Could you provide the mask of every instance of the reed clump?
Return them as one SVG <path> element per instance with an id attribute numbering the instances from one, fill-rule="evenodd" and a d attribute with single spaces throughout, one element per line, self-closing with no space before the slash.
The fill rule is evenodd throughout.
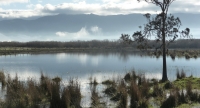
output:
<path id="1" fill-rule="evenodd" d="M 127 108 L 128 104 L 128 100 L 127 97 L 128 99 L 128 94 L 125 82 L 123 81 L 125 80 L 121 80 L 117 88 L 119 95 L 120 93 L 119 97 L 119 101 L 117 107 L 120 108 Z"/>
<path id="2" fill-rule="evenodd" d="M 6 83 L 6 79 L 5 75 L 3 71 L 0 71 L 0 81 L 2 85 L 2 89 L 5 88 Z"/>
<path id="3" fill-rule="evenodd" d="M 5 99 L 1 101 L 1 107 L 4 108 L 37 108 L 49 106 L 49 108 L 68 108 L 72 107 L 81 108 L 80 104 L 81 100 L 81 95 L 80 86 L 78 82 L 78 81 L 73 79 L 69 80 L 69 85 L 63 87 L 63 85 L 61 88 L 61 83 L 62 79 L 60 77 L 56 77 L 52 79 L 42 74 L 39 81 L 30 78 L 25 81 L 20 81 L 17 74 L 14 78 L 11 78 L 9 74 L 5 78 L 5 82 L 6 92 Z M 0 77 L 4 79 L 3 74 L 4 73 L 0 73 Z M 3 81 L 1 78 L 1 82 Z"/>
<path id="4" fill-rule="evenodd" d="M 97 89 L 96 85 L 90 85 L 91 97 L 91 108 L 101 107 L 100 106 L 101 102 L 100 101 L 100 97 L 98 92 Z"/>
<path id="5" fill-rule="evenodd" d="M 116 80 L 115 86 L 109 86 L 110 95 L 110 100 L 117 103 L 117 107 L 126 108 L 130 107 L 131 108 L 148 108 L 152 105 L 157 105 L 157 107 L 166 108 L 170 108 L 177 107 L 183 104 L 189 104 L 192 102 L 200 102 L 200 96 L 198 89 L 199 85 L 200 80 L 199 78 L 187 77 L 185 71 L 183 70 L 184 69 L 180 70 L 177 69 L 177 80 L 176 80 L 172 82 L 168 81 L 169 82 L 160 82 L 156 79 L 146 79 L 144 75 L 137 75 L 133 72 L 134 73 L 128 73 L 120 80 L 121 79 Z M 195 89 L 190 85 L 194 85 L 194 87 L 198 90 L 196 91 L 192 91 Z M 107 88 L 104 90 L 106 91 L 109 89 Z M 187 82 L 191 80 L 191 83 Z"/>
<path id="6" fill-rule="evenodd" d="M 128 73 L 121 79 L 122 80 L 118 79 L 115 86 L 113 86 L 109 87 L 109 91 L 110 89 L 112 91 L 110 95 L 108 96 L 112 97 L 109 99 L 111 100 L 118 103 L 117 106 L 117 107 L 121 108 L 125 108 L 129 107 L 134 108 L 148 108 L 149 103 L 148 102 L 149 99 L 151 95 L 150 94 L 150 86 L 152 85 L 148 79 L 146 79 L 144 75 L 139 75 L 138 77 L 135 73 L 135 71 L 130 72 L 132 73 Z M 108 91 L 108 87 L 107 89 L 106 87 L 105 91 Z M 128 97 L 130 97 L 130 101 L 129 99 Z M 130 104 L 127 103 L 130 102 Z"/>
<path id="7" fill-rule="evenodd" d="M 98 83 L 96 78 L 91 78 L 89 83 L 91 96 L 89 99 L 91 102 L 89 107 L 94 108 L 103 108 L 107 107 L 107 103 L 103 102 L 104 96 L 110 100 L 115 104 L 110 107 L 125 108 L 148 108 L 152 105 L 157 105 L 156 107 L 166 108 L 170 108 L 177 107 L 183 104 L 200 103 L 200 92 L 199 94 L 200 86 L 200 78 L 194 78 L 193 76 L 187 77 L 185 71 L 177 69 L 177 79 L 172 82 L 160 82 L 156 79 L 148 79 L 143 75 L 136 75 L 134 71 L 127 73 L 123 78 L 119 77 L 115 79 L 103 81 L 102 84 Z M 3 72 L 0 72 L 0 80 L 1 82 L 5 81 L 5 88 L 6 94 L 4 100 L 0 100 L 0 108 L 39 108 L 43 107 L 54 108 L 82 108 L 81 103 L 82 96 L 81 91 L 81 86 L 77 79 L 69 79 L 66 85 L 62 83 L 62 78 L 58 77 L 51 78 L 46 76 L 42 73 L 40 79 L 38 80 L 30 78 L 24 81 L 20 81 L 18 75 L 13 78 L 12 79 L 8 73 L 7 77 Z M 102 91 L 107 95 L 102 95 L 102 93 L 98 91 L 98 87 L 102 86 L 107 87 Z"/>
<path id="8" fill-rule="evenodd" d="M 186 77 L 186 75 L 183 69 L 182 69 L 180 73 L 179 69 L 177 69 L 177 71 L 176 75 L 177 79 L 181 79 Z"/>
<path id="9" fill-rule="evenodd" d="M 107 85 L 114 85 L 115 82 L 110 80 L 106 80 L 102 82 L 102 84 Z"/>

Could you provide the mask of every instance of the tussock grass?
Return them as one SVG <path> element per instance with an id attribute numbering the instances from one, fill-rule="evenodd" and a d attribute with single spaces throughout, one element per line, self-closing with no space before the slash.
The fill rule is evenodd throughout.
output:
<path id="1" fill-rule="evenodd" d="M 80 108 L 81 94 L 80 90 L 80 86 L 77 81 L 73 79 L 69 80 L 69 85 L 68 85 L 62 88 L 65 88 L 61 90 L 61 86 L 60 83 L 62 79 L 58 77 L 56 77 L 52 79 L 48 77 L 41 74 L 40 80 L 39 82 L 34 79 L 29 78 L 27 81 L 19 81 L 17 73 L 14 78 L 11 78 L 9 74 L 5 77 L 4 72 L 0 73 L 0 78 L 1 82 L 5 81 L 6 93 L 5 99 L 1 101 L 0 105 L 1 105 L 2 108 L 37 108 L 44 107 L 48 105 L 52 108 L 66 108 L 73 107 Z"/>
<path id="2" fill-rule="evenodd" d="M 2 89 L 5 88 L 6 84 L 6 79 L 5 75 L 3 71 L 0 71 L 0 81 L 2 85 Z"/>
<path id="3" fill-rule="evenodd" d="M 156 79 L 148 79 L 143 75 L 136 75 L 134 71 L 128 73 L 123 77 L 117 77 L 116 79 L 108 80 L 103 81 L 102 84 L 98 83 L 96 78 L 89 78 L 90 82 L 90 91 L 91 95 L 90 99 L 91 101 L 90 108 L 102 108 L 107 107 L 108 104 L 104 103 L 102 99 L 102 93 L 101 95 L 96 87 L 104 85 L 103 86 L 107 87 L 102 91 L 107 95 L 103 95 L 108 97 L 115 105 L 111 107 L 124 108 L 129 108 L 127 107 L 136 108 L 144 108 L 155 107 L 150 105 L 156 105 L 162 108 L 169 108 L 182 106 L 183 104 L 187 104 L 200 103 L 200 78 L 196 78 L 192 76 L 187 77 L 184 70 L 179 71 L 177 68 L 177 79 L 172 82 L 160 82 Z M 6 76 L 4 72 L 0 72 L 0 82 L 4 82 L 6 94 L 5 99 L 0 101 L 0 107 L 5 108 L 38 108 L 42 107 L 49 106 L 49 108 L 81 108 L 81 101 L 82 97 L 81 90 L 81 86 L 77 79 L 69 79 L 67 85 L 62 85 L 62 79 L 59 77 L 50 78 L 42 73 L 41 74 L 39 81 L 35 79 L 30 78 L 25 81 L 19 81 L 17 73 L 14 78 L 11 78 L 9 74 Z"/>
<path id="4" fill-rule="evenodd" d="M 102 82 L 102 84 L 107 85 L 114 85 L 115 83 L 115 82 L 110 80 L 106 80 Z"/>

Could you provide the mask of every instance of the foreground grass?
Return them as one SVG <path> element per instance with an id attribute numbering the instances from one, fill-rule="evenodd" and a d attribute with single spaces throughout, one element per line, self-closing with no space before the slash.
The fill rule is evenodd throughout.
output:
<path id="1" fill-rule="evenodd" d="M 198 103 L 193 103 L 191 104 L 183 104 L 175 108 L 200 108 L 200 104 Z"/>
<path id="2" fill-rule="evenodd" d="M 10 75 L 5 76 L 4 72 L 0 72 L 0 80 L 2 84 L 2 89 L 6 92 L 5 99 L 1 100 L 0 104 L 0 108 L 38 108 L 42 107 L 55 108 L 67 108 L 71 107 L 80 108 L 81 96 L 80 90 L 80 86 L 77 81 L 78 80 L 71 79 L 69 80 L 69 84 L 61 87 L 61 78 L 57 77 L 53 78 L 50 78 L 41 74 L 41 76 L 39 82 L 35 80 L 30 78 L 26 81 L 22 81 L 18 80 L 17 74 L 15 78 L 11 78 Z"/>
<path id="3" fill-rule="evenodd" d="M 101 82 L 107 86 L 107 88 L 104 92 L 110 97 L 110 100 L 117 102 L 117 106 L 124 106 L 133 108 L 176 108 L 174 107 L 181 108 L 186 108 L 199 107 L 200 103 L 200 78 L 196 78 L 192 76 L 188 77 L 186 77 L 184 71 L 181 71 L 181 74 L 177 69 L 177 79 L 174 81 L 161 82 L 155 79 L 146 79 L 145 76 L 140 75 L 136 75 L 135 72 L 129 73 L 126 74 L 124 78 L 121 78 L 125 81 L 122 84 L 121 80 L 117 81 L 105 80 L 107 81 Z M 131 99 L 128 101 L 128 95 Z M 131 106 L 128 106 L 128 102 L 130 105 Z M 122 88 L 126 88 L 125 90 Z"/>
<path id="4" fill-rule="evenodd" d="M 190 82 L 192 85 L 193 89 L 197 89 L 200 90 L 200 78 L 190 77 L 186 77 L 184 78 L 175 80 L 174 82 L 173 80 L 173 84 L 174 86 L 179 88 L 182 89 L 186 88 L 188 82 Z"/>
<path id="5" fill-rule="evenodd" d="M 116 108 L 176 108 L 186 108 L 200 107 L 200 78 L 196 78 L 192 76 L 186 78 L 184 71 L 179 72 L 177 69 L 177 79 L 174 81 L 161 82 L 156 79 L 147 79 L 142 75 L 136 75 L 134 71 L 128 73 L 122 78 L 120 77 L 106 80 L 101 83 L 107 88 L 103 89 L 104 96 L 108 97 L 114 104 L 109 106 Z M 30 78 L 26 81 L 19 81 L 17 74 L 15 78 L 11 78 L 10 75 L 5 75 L 4 72 L 0 72 L 0 81 L 2 85 L 2 90 L 5 91 L 5 98 L 0 101 L 0 108 L 38 108 L 42 107 L 53 108 L 82 108 L 81 103 L 82 98 L 85 94 L 81 94 L 81 86 L 76 79 L 70 79 L 66 85 L 61 85 L 62 79 L 58 77 L 50 78 L 41 74 L 39 81 Z M 100 84 L 98 83 L 96 78 L 90 78 L 90 90 L 91 96 L 89 101 L 91 101 L 89 106 L 92 108 L 105 108 L 108 101 L 102 100 L 104 98 L 100 94 L 96 87 Z"/>

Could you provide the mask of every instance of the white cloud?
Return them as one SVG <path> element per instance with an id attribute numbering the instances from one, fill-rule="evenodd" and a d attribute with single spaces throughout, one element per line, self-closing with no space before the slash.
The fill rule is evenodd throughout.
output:
<path id="1" fill-rule="evenodd" d="M 49 13 L 43 13 L 38 11 L 30 10 L 4 10 L 0 8 L 0 16 L 3 18 L 26 18 L 30 17 L 39 16 L 52 15 Z"/>
<path id="2" fill-rule="evenodd" d="M 46 4 L 44 7 L 45 10 L 53 11 L 57 8 L 56 7 L 50 4 Z"/>
<path id="3" fill-rule="evenodd" d="M 25 6 L 28 8 L 33 8 L 34 6 L 34 4 L 29 4 Z"/>
<path id="4" fill-rule="evenodd" d="M 81 28 L 81 30 L 77 32 L 73 33 L 65 32 L 58 31 L 60 32 L 56 32 L 56 35 L 60 37 L 70 37 L 72 39 L 83 39 L 88 37 L 89 36 L 90 36 L 89 32 L 87 31 L 85 27 Z"/>
<path id="5" fill-rule="evenodd" d="M 21 3 L 28 3 L 30 1 L 28 0 L 0 0 L 0 5 L 6 5 L 12 3 L 18 3 L 16 2 Z"/>
<path id="6" fill-rule="evenodd" d="M 114 3 L 120 2 L 122 0 L 102 0 L 102 2 L 107 3 L 107 2 Z"/>
<path id="7" fill-rule="evenodd" d="M 145 2 L 139 2 L 135 0 L 103 0 L 104 3 L 103 4 L 95 3 L 88 3 L 84 1 L 80 2 L 68 3 L 64 3 L 57 5 L 52 5 L 48 4 L 43 7 L 47 7 L 43 9 L 40 10 L 43 12 L 52 13 L 56 13 L 75 14 L 89 14 L 91 13 L 99 15 L 111 15 L 122 14 L 141 13 L 148 13 L 146 12 L 153 13 L 157 13 L 155 12 L 160 10 L 160 9 L 154 5 L 149 4 Z M 199 11 L 199 6 L 196 4 L 200 2 L 196 0 L 188 1 L 184 0 L 186 1 L 181 0 L 183 1 L 176 1 L 172 4 L 170 8 L 170 12 L 177 12 L 177 8 L 179 9 L 178 12 L 188 12 L 187 8 L 188 9 L 192 10 L 194 13 Z"/>
<path id="8" fill-rule="evenodd" d="M 58 31 L 60 32 L 56 32 L 56 35 L 60 37 L 65 37 L 67 33 L 68 32 L 62 32 Z"/>
<path id="9" fill-rule="evenodd" d="M 36 4 L 35 6 L 35 10 L 41 11 L 39 10 L 45 9 L 43 8 L 45 7 L 40 4 Z"/>
<path id="10" fill-rule="evenodd" d="M 138 9 L 140 9 L 146 7 L 148 7 L 148 4 L 144 2 L 138 3 L 137 1 L 133 1 L 125 0 L 127 1 L 118 3 L 112 2 L 101 4 L 95 3 L 89 4 L 84 1 L 83 2 L 71 3 L 63 3 L 58 5 L 54 5 L 48 4 L 44 6 L 40 10 L 41 12 L 48 13 L 56 13 L 75 14 L 89 14 L 91 13 L 99 15 L 111 15 L 122 14 L 139 13 L 144 11 Z M 152 11 L 146 10 L 145 13 L 148 12 Z"/>
<path id="11" fill-rule="evenodd" d="M 154 5 L 151 5 L 145 2 L 137 2 L 137 0 L 102 0 L 103 3 L 88 3 L 85 1 L 75 0 L 74 2 L 68 3 L 64 3 L 56 5 L 50 4 L 40 5 L 42 4 L 31 4 L 27 5 L 28 10 L 5 10 L 1 9 L 0 12 L 0 16 L 5 17 L 18 17 L 16 18 L 23 17 L 28 17 L 37 16 L 57 14 L 61 13 L 68 14 L 89 14 L 91 13 L 99 15 L 113 15 L 122 14 L 141 13 L 157 13 L 160 9 Z M 185 13 L 200 13 L 199 4 L 200 6 L 200 4 L 199 0 L 189 0 L 191 1 L 185 0 L 177 0 L 171 5 L 169 9 L 170 13 L 178 12 Z M 0 0 L 0 4 L 4 3 L 19 2 L 28 2 L 28 0 Z M 38 0 L 41 1 L 43 0 Z"/>
<path id="12" fill-rule="evenodd" d="M 98 33 L 101 32 L 101 28 L 100 28 L 97 26 L 93 26 L 93 28 L 92 26 L 90 30 L 94 33 Z"/>

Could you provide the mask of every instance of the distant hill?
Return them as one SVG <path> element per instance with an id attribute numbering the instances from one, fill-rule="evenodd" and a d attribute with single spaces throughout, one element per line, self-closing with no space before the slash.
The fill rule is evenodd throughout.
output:
<path id="1" fill-rule="evenodd" d="M 141 23 L 145 21 L 145 20 L 141 14 L 122 15 L 104 16 L 93 15 L 93 14 L 88 15 L 82 14 L 84 15 L 72 15 L 58 14 L 60 15 L 51 16 L 47 16 L 39 18 L 34 20 L 14 19 L 10 20 L 6 20 L 0 21 L 0 32 L 7 32 L 5 31 L 14 32 L 20 31 L 33 32 L 42 32 L 63 31 L 74 32 L 81 29 L 82 27 L 86 27 L 97 26 L 103 29 L 103 31 L 108 32 L 110 32 L 120 30 L 125 30 L 128 28 L 137 28 Z"/>
<path id="2" fill-rule="evenodd" d="M 104 32 L 121 31 L 129 29 L 129 30 L 138 28 L 138 26 L 145 24 L 146 21 L 142 14 L 119 15 L 104 16 L 100 16 L 91 14 L 87 15 L 84 14 L 80 15 L 74 15 L 58 14 L 60 15 L 42 17 L 34 20 L 14 19 L 8 20 L 4 20 L 0 21 L 0 32 L 6 32 L 4 31 L 15 32 L 23 31 L 30 32 L 41 32 L 64 31 L 73 32 L 79 30 L 83 27 L 86 27 L 97 26 L 103 29 Z M 196 24 L 200 24 L 200 14 L 174 14 L 175 16 L 179 16 L 184 26 L 195 26 Z"/>
<path id="3" fill-rule="evenodd" d="M 98 26 L 96 27 L 102 28 L 101 29 L 105 36 L 106 33 L 116 35 L 119 37 L 121 33 L 132 33 L 137 30 L 139 30 L 138 26 L 142 25 L 146 23 L 146 19 L 144 18 L 142 14 L 117 15 L 101 16 L 96 15 L 92 14 L 69 15 L 63 14 L 59 14 L 57 15 L 51 16 L 47 16 L 36 18 L 30 19 L 32 18 L 26 19 L 14 19 L 0 20 L 0 32 L 4 37 L 15 36 L 15 35 L 22 36 L 22 35 L 27 36 L 33 36 L 31 37 L 38 35 L 46 36 L 55 35 L 55 33 L 59 31 L 73 33 L 79 31 L 84 27 L 85 28 L 89 31 L 91 27 Z M 183 28 L 189 27 L 190 28 L 196 28 L 194 27 L 200 28 L 199 23 L 200 25 L 200 14 L 179 14 L 181 13 L 173 15 L 180 17 L 181 20 L 183 25 Z M 9 38 L 13 39 L 12 37 Z"/>

